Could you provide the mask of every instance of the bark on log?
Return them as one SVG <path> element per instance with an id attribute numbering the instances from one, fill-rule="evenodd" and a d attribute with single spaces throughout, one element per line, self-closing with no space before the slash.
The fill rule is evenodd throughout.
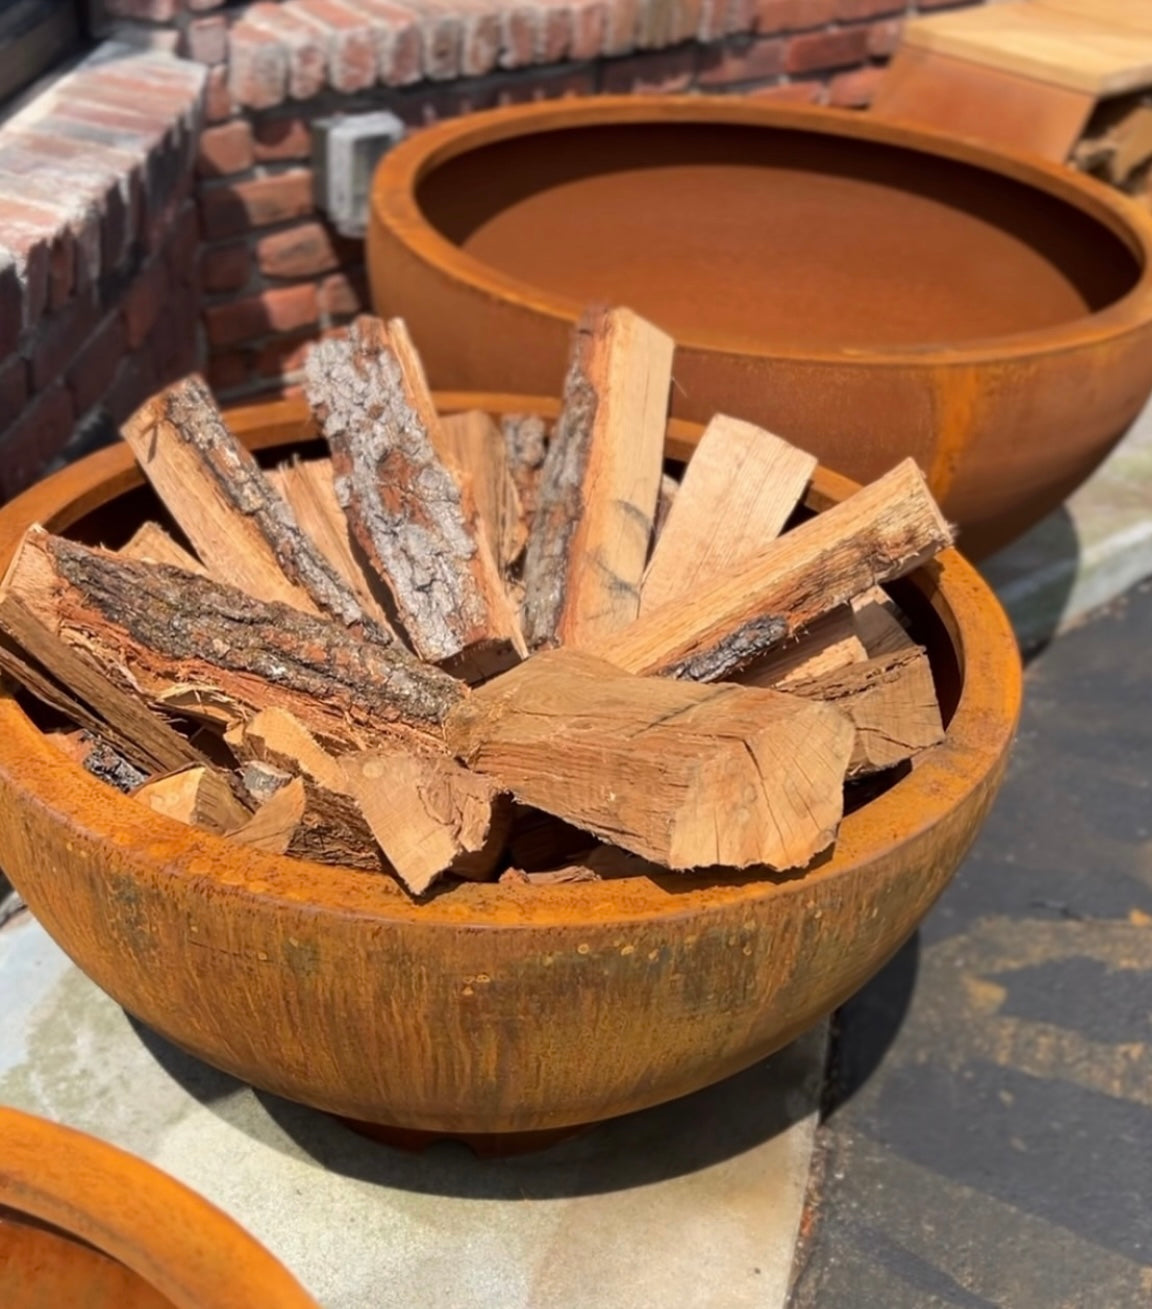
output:
<path id="1" fill-rule="evenodd" d="M 710 687 L 627 676 L 600 660 L 571 649 L 543 653 L 477 691 L 451 713 L 444 728 L 450 747 L 471 768 L 494 779 L 517 798 L 647 858 L 676 869 L 706 866 L 787 868 L 804 865 L 832 841 L 842 810 L 842 785 L 855 734 L 839 711 L 791 696 L 731 686 Z"/>
<path id="2" fill-rule="evenodd" d="M 674 343 L 666 335 L 627 309 L 587 312 L 577 326 L 561 412 L 543 465 L 538 502 L 525 553 L 523 623 L 530 646 L 582 646 L 600 642 L 633 620 L 639 611 L 641 582 L 648 556 L 662 471 L 663 449 Z"/>
<path id="3" fill-rule="evenodd" d="M 365 613 L 355 593 L 301 529 L 286 501 L 273 489 L 254 459 L 229 430 L 202 379 L 191 376 L 147 401 L 129 420 L 122 431 L 146 476 L 197 552 L 209 572 L 262 600 L 281 602 L 310 613 L 323 612 L 385 644 L 392 636 Z"/>
<path id="4" fill-rule="evenodd" d="M 733 680 L 743 685 L 765 687 L 787 690 L 795 683 L 831 672 L 850 664 L 861 662 L 869 655 L 858 633 L 853 607 L 844 604 L 818 619 L 794 641 L 787 642 L 770 651 L 736 674 Z"/>
<path id="5" fill-rule="evenodd" d="M 598 642 L 589 650 L 629 673 L 666 675 L 714 682 L 732 674 L 875 584 L 899 576 L 922 564 L 951 543 L 952 534 L 914 463 L 910 458 L 846 500 L 782 536 L 757 555 L 734 567 L 724 580 L 691 598 L 670 601 L 636 620 L 621 632 Z"/>
<path id="6" fill-rule="evenodd" d="M 402 324 L 360 317 L 343 340 L 325 340 L 311 352 L 306 369 L 306 390 L 332 453 L 337 495 L 349 518 L 353 534 L 389 592 L 410 643 L 423 659 L 446 666 L 469 680 L 477 680 L 510 665 L 526 652 L 517 617 L 505 592 L 498 565 L 472 505 L 463 502 L 459 485 L 438 453 L 437 418 L 420 367 Z"/>
<path id="7" fill-rule="evenodd" d="M 419 663 L 397 647 L 357 638 L 337 623 L 283 605 L 262 603 L 241 591 L 166 566 L 123 560 L 33 528 L 27 533 L 8 576 L 5 587 L 78 662 L 133 696 L 156 704 L 175 687 L 210 701 L 218 723 L 245 720 L 263 708 L 280 707 L 292 713 L 323 743 L 347 750 L 392 743 L 425 752 L 442 753 L 439 723 L 465 690 L 449 676 Z M 164 769 L 201 760 L 184 758 Z M 180 705 L 186 713 L 193 709 L 187 698 Z"/>

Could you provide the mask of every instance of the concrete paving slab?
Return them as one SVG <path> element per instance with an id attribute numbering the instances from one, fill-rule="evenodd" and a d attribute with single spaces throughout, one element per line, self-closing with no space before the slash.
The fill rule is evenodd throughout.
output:
<path id="1" fill-rule="evenodd" d="M 77 970 L 26 912 L 0 932 L 0 1101 L 65 1122 L 151 1160 L 226 1210 L 279 1257 L 327 1309 L 637 1309 L 664 1303 L 682 1309 L 774 1309 L 785 1301 L 806 1185 L 827 1044 L 823 1025 L 746 1073 L 678 1102 L 602 1125 L 547 1151 L 506 1161 L 478 1161 L 462 1146 L 443 1143 L 411 1155 L 361 1138 L 326 1116 L 252 1090 L 181 1052 L 135 1022 Z"/>

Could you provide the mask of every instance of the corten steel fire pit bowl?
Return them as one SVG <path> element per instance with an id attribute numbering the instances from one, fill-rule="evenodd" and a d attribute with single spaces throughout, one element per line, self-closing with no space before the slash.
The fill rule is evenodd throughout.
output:
<path id="1" fill-rule="evenodd" d="M 678 342 L 673 414 L 699 422 L 725 411 L 763 424 L 859 481 L 872 480 L 906 454 L 917 458 L 949 517 L 964 527 L 960 548 L 976 557 L 1006 542 L 1049 511 L 1097 465 L 1139 411 L 1152 386 L 1152 217 L 1132 202 L 1071 170 L 852 113 L 760 104 L 744 99 L 629 97 L 525 105 L 449 121 L 420 133 L 383 159 L 375 178 L 367 246 L 375 310 L 406 318 L 434 386 L 558 392 L 572 323 L 589 300 L 629 305 L 672 334 Z"/>
<path id="2" fill-rule="evenodd" d="M 947 727 L 946 739 L 887 791 L 844 819 L 834 853 L 802 876 L 672 874 L 530 888 L 466 882 L 414 904 L 391 878 L 262 854 L 158 816 L 89 776 L 51 745 L 12 697 L 0 697 L 0 862 L 43 925 L 87 974 L 134 1015 L 189 1052 L 262 1088 L 359 1122 L 448 1135 L 541 1133 L 618 1115 L 686 1094 L 744 1068 L 789 1041 L 857 989 L 906 939 L 944 887 L 982 823 L 1001 779 L 1018 712 L 1020 681 L 1016 642 L 995 597 L 954 550 L 892 588 L 930 654 Z M 107 449 L 51 477 L 0 511 L 0 566 L 31 522 L 116 546 L 145 518 L 164 514 L 124 447 Z M 232 413 L 232 426 L 252 447 L 292 447 L 312 433 L 304 400 L 287 400 Z M 556 402 L 493 396 L 440 396 L 439 408 L 556 414 Z M 855 489 L 846 479 L 819 470 L 807 502 L 825 508 Z M 700 429 L 673 422 L 668 453 L 686 458 Z"/>
<path id="3" fill-rule="evenodd" d="M 159 1170 L 88 1135 L 10 1109 L 0 1108 L 0 1304 L 6 1309 L 146 1309 L 320 1309 L 275 1258 L 218 1209 Z"/>

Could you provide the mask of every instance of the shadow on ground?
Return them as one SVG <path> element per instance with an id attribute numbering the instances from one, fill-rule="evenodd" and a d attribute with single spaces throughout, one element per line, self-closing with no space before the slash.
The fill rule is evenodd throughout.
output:
<path id="1" fill-rule="evenodd" d="M 329 1171 L 372 1184 L 421 1193 L 476 1199 L 548 1199 L 619 1191 L 696 1173 L 761 1146 L 813 1112 L 819 1100 L 825 1045 L 824 1027 L 812 1030 L 775 1055 L 722 1082 L 673 1102 L 589 1127 L 549 1148 L 504 1159 L 478 1159 L 466 1145 L 452 1140 L 436 1141 L 419 1153 L 398 1149 L 366 1138 L 333 1117 L 264 1092 L 244 1093 L 244 1084 L 202 1063 L 131 1017 L 129 1021 L 144 1046 L 172 1078 L 215 1114 L 259 1141 L 292 1157 L 310 1159 Z"/>

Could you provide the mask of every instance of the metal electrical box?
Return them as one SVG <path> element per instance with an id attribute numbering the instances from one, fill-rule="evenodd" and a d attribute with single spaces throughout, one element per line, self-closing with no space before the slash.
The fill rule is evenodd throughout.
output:
<path id="1" fill-rule="evenodd" d="M 314 121 L 312 125 L 312 160 L 315 203 L 341 234 L 351 237 L 364 237 L 367 225 L 368 201 L 373 173 L 379 158 L 406 135 L 406 128 L 397 116 L 386 110 L 360 114 L 342 115 Z"/>

